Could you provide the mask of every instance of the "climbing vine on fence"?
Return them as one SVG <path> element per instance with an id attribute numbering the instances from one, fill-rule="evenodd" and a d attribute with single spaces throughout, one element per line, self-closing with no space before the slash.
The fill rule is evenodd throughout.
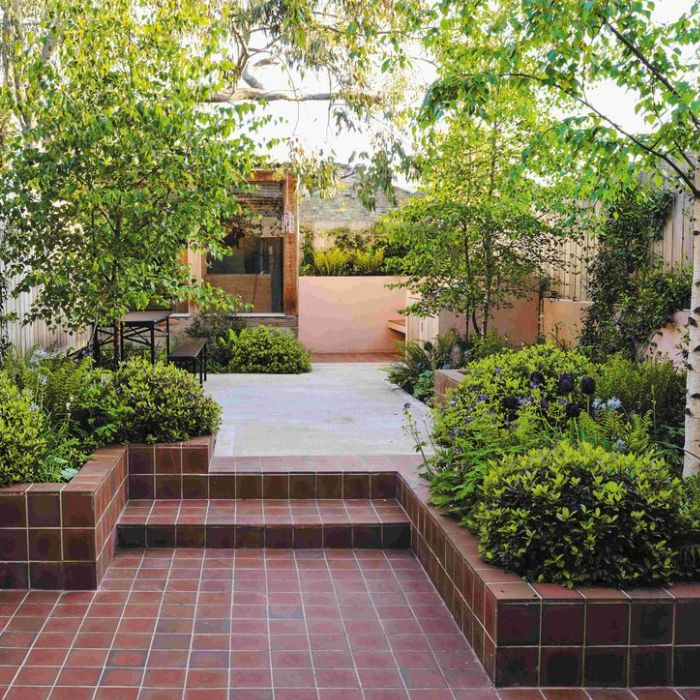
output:
<path id="1" fill-rule="evenodd" d="M 691 275 L 689 270 L 683 267 L 664 269 L 658 256 L 654 255 L 652 248 L 654 242 L 660 239 L 673 204 L 673 194 L 667 191 L 649 191 L 642 188 L 623 191 L 610 208 L 600 236 L 599 250 L 590 267 L 589 292 L 593 303 L 588 312 L 583 328 L 581 344 L 590 354 L 601 357 L 614 353 L 621 353 L 629 357 L 635 357 L 654 331 L 666 322 L 675 311 L 688 307 L 691 287 Z"/>

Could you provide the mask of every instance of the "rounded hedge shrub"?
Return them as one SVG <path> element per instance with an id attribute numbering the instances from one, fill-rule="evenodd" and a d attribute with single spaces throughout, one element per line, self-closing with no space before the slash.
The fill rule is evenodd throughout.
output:
<path id="1" fill-rule="evenodd" d="M 115 388 L 118 403 L 125 409 L 121 419 L 120 439 L 125 442 L 176 442 L 216 432 L 220 423 L 221 410 L 218 404 L 205 393 L 195 375 L 169 364 L 159 363 L 152 364 L 147 359 L 138 357 L 129 360 L 120 367 L 115 376 Z"/>
<path id="2" fill-rule="evenodd" d="M 226 371 L 237 373 L 297 374 L 311 371 L 310 355 L 299 340 L 291 333 L 260 326 L 255 328 L 243 329 L 238 333 L 231 331 L 228 337 L 219 341 L 225 343 L 230 356 Z"/>
<path id="3" fill-rule="evenodd" d="M 434 411 L 434 436 L 439 445 L 451 444 L 455 434 L 472 421 L 475 414 L 483 415 L 485 410 L 496 420 L 503 423 L 511 423 L 523 407 L 538 407 L 553 424 L 563 422 L 572 409 L 586 405 L 588 397 L 581 388 L 581 381 L 595 373 L 595 365 L 580 352 L 563 350 L 550 345 L 540 344 L 517 350 L 506 350 L 470 363 L 464 378 L 456 388 L 447 392 L 446 401 Z"/>
<path id="4" fill-rule="evenodd" d="M 671 475 L 664 462 L 645 456 L 612 453 L 585 443 L 575 448 L 565 442 L 554 447 L 506 458 L 492 465 L 481 486 L 481 498 L 473 514 L 483 557 L 487 562 L 514 571 L 532 581 L 560 583 L 569 586 L 591 583 L 601 583 L 622 586 L 665 583 L 675 574 L 677 554 L 671 542 L 686 528 L 686 499 L 682 482 Z"/>
<path id="5" fill-rule="evenodd" d="M 28 396 L 19 389 L 7 376 L 4 372 L 0 372 L 0 488 L 16 483 L 28 483 L 40 481 L 49 481 L 58 476 L 48 473 L 45 464 L 47 445 L 45 437 L 46 427 L 42 413 L 31 405 Z"/>

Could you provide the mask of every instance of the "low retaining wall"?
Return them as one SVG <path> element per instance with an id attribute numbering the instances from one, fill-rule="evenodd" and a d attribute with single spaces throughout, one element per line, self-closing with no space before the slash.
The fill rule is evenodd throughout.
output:
<path id="1" fill-rule="evenodd" d="M 463 370 L 436 370 L 434 374 L 434 404 L 442 404 L 446 391 L 455 387 L 463 380 L 465 373 Z"/>
<path id="2" fill-rule="evenodd" d="M 145 471 L 157 453 L 161 468 L 180 478 L 186 489 L 190 488 L 190 476 L 206 480 L 216 436 L 209 436 L 180 443 L 149 445 L 112 446 L 98 450 L 69 483 L 20 484 L 0 489 L 0 588 L 70 589 L 96 589 L 115 553 L 117 522 L 129 498 L 153 498 L 141 493 L 150 476 Z M 149 480 L 156 481 L 153 472 Z"/>
<path id="3" fill-rule="evenodd" d="M 399 278 L 388 276 L 341 277 L 303 276 L 299 278 L 299 338 L 311 351 L 321 353 L 355 353 L 396 352 L 397 342 L 403 340 L 403 336 L 389 329 L 388 322 L 393 319 L 401 318 L 399 311 L 406 306 L 406 293 L 404 289 L 388 289 L 387 285 L 397 282 Z"/>
<path id="4" fill-rule="evenodd" d="M 529 584 L 516 575 L 485 563 L 479 555 L 477 539 L 439 510 L 428 505 L 428 485 L 414 473 L 403 472 L 398 483 L 398 497 L 412 524 L 412 547 L 491 679 L 500 687 L 525 686 L 602 687 L 649 686 L 700 686 L 700 583 L 680 584 L 667 588 L 621 590 L 601 587 L 564 588 L 553 584 Z"/>
<path id="5" fill-rule="evenodd" d="M 127 500 L 127 451 L 125 447 L 99 449 L 69 483 L 23 484 L 0 489 L 0 588 L 81 589 L 95 589 L 114 555 L 116 522 Z"/>
<path id="6" fill-rule="evenodd" d="M 209 498 L 209 465 L 213 454 L 216 436 L 205 436 L 180 443 L 158 444 L 132 444 L 128 446 L 129 499 L 155 499 Z"/>

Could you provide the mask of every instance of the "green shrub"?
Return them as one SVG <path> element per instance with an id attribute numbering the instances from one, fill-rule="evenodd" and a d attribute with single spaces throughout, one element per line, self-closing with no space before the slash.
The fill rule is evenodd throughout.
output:
<path id="1" fill-rule="evenodd" d="M 433 395 L 432 379 L 434 371 L 438 369 L 448 369 L 459 365 L 462 359 L 461 340 L 457 333 L 452 330 L 437 337 L 434 342 L 428 340 L 422 345 L 415 342 L 409 342 L 404 345 L 404 360 L 388 368 L 388 381 L 394 384 L 423 401 L 429 401 Z M 430 381 L 430 387 L 428 387 L 428 372 Z"/>
<path id="2" fill-rule="evenodd" d="M 220 339 L 230 357 L 225 371 L 236 373 L 297 374 L 311 371 L 310 354 L 293 334 L 261 326 L 249 329 L 244 329 L 237 333 L 231 331 L 226 339 Z"/>
<path id="3" fill-rule="evenodd" d="M 120 403 L 116 390 L 113 371 L 99 369 L 92 369 L 85 377 L 83 382 L 72 395 L 70 410 L 70 435 L 80 440 L 83 445 L 91 451 L 117 440 L 121 429 L 121 424 L 127 408 Z"/>
<path id="4" fill-rule="evenodd" d="M 204 337 L 210 339 L 207 347 L 208 359 L 208 370 L 214 373 L 226 371 L 225 369 L 230 361 L 230 350 L 228 345 L 219 341 L 219 339 L 227 339 L 231 331 L 237 333 L 243 328 L 241 317 L 226 312 L 208 311 L 200 313 L 186 331 L 190 337 Z"/>
<path id="5" fill-rule="evenodd" d="M 487 562 L 514 571 L 530 580 L 560 583 L 569 586 L 592 583 L 623 585 L 659 584 L 670 580 L 676 569 L 677 553 L 671 543 L 686 526 L 683 484 L 673 477 L 663 461 L 644 456 L 617 454 L 584 443 L 576 447 L 563 443 L 557 446 L 503 459 L 500 463 L 492 465 L 481 486 L 481 497 L 474 514 L 482 555 Z"/>
<path id="6" fill-rule="evenodd" d="M 377 249 L 370 247 L 366 250 L 358 250 L 354 252 L 352 261 L 353 273 L 357 275 L 378 275 L 382 274 L 384 266 L 384 251 L 380 248 Z"/>
<path id="7" fill-rule="evenodd" d="M 581 390 L 581 380 L 594 372 L 595 367 L 584 355 L 575 351 L 566 351 L 550 345 L 541 344 L 527 347 L 518 351 L 506 350 L 469 364 L 468 371 L 459 386 L 447 393 L 445 404 L 434 410 L 434 436 L 438 444 L 448 446 L 463 427 L 472 421 L 475 410 L 486 408 L 493 419 L 504 425 L 512 423 L 524 407 L 531 406 L 540 407 L 546 415 L 548 422 L 554 425 L 562 424 L 570 407 L 584 407 L 588 400 Z"/>
<path id="8" fill-rule="evenodd" d="M 419 400 L 427 403 L 433 398 L 434 392 L 434 371 L 431 370 L 427 370 L 422 372 L 415 384 L 412 392 L 413 396 Z"/>
<path id="9" fill-rule="evenodd" d="M 205 393 L 194 375 L 168 364 L 159 363 L 153 364 L 142 358 L 134 358 L 123 364 L 117 372 L 115 378 L 116 400 L 125 408 L 125 414 L 121 420 L 120 440 L 127 442 L 175 442 L 216 432 L 219 426 L 221 410 L 217 403 Z"/>
<path id="10" fill-rule="evenodd" d="M 340 276 L 349 274 L 352 257 L 351 254 L 339 248 L 331 248 L 326 251 L 318 251 L 314 252 L 313 263 L 314 274 L 324 276 Z"/>
<path id="11" fill-rule="evenodd" d="M 29 393 L 18 388 L 5 372 L 0 372 L 0 488 L 16 483 L 25 483 L 60 480 L 60 473 L 51 470 L 45 463 L 47 449 L 46 430 L 46 421 L 38 406 L 32 405 Z"/>

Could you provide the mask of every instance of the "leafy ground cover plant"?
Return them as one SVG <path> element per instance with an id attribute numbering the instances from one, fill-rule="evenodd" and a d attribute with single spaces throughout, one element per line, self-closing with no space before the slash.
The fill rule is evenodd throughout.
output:
<path id="1" fill-rule="evenodd" d="M 30 392 L 21 390 L 4 371 L 0 371 L 0 486 L 4 487 L 14 483 L 60 480 L 60 474 L 51 471 L 46 462 L 48 446 L 45 434 L 45 419 L 38 406 L 32 403 Z"/>
<path id="2" fill-rule="evenodd" d="M 9 353 L 4 362 L 4 372 L 16 386 L 27 394 L 41 417 L 47 446 L 44 461 L 53 480 L 68 479 L 72 477 L 95 449 L 116 439 L 123 408 L 118 405 L 112 382 L 112 373 L 104 370 L 93 369 L 89 359 L 78 361 L 60 352 L 50 352 L 36 347 L 24 359 L 14 352 Z"/>
<path id="3" fill-rule="evenodd" d="M 224 371 L 235 373 L 298 374 L 311 371 L 311 362 L 309 353 L 300 341 L 292 334 L 262 326 L 243 330 L 237 333 L 231 330 L 226 338 L 219 338 L 219 343 L 229 358 Z"/>
<path id="4" fill-rule="evenodd" d="M 215 433 L 220 425 L 221 408 L 203 389 L 194 375 L 168 364 L 160 363 L 151 364 L 147 359 L 135 358 L 123 364 L 115 375 L 114 381 L 117 400 L 124 410 L 119 431 L 119 439 L 125 442 L 176 442 L 186 440 L 192 437 Z"/>
<path id="5" fill-rule="evenodd" d="M 474 518 L 484 559 L 488 562 L 516 572 L 529 580 L 560 583 L 567 586 L 590 583 L 621 585 L 661 584 L 670 580 L 676 572 L 678 555 L 671 542 L 686 527 L 682 481 L 672 475 L 663 461 L 649 456 L 619 454 L 584 443 L 575 446 L 564 442 L 554 447 L 532 451 L 524 455 L 508 456 L 492 467 L 484 478 Z"/>
<path id="6" fill-rule="evenodd" d="M 678 369 L 669 360 L 649 359 L 639 362 L 620 356 L 611 356 L 598 366 L 596 373 L 597 385 L 596 395 L 601 403 L 618 400 L 621 408 L 628 417 L 637 414 L 651 416 L 650 434 L 660 453 L 673 468 L 682 469 L 683 455 L 686 382 L 686 373 L 684 369 Z"/>

